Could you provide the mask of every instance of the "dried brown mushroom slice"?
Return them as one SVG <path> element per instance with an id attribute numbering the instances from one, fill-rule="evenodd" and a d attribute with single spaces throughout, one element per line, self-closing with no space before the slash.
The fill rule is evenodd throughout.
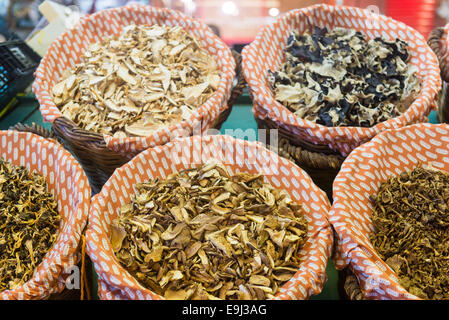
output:
<path id="1" fill-rule="evenodd" d="M 316 27 L 312 33 L 299 34 L 296 30 L 290 34 L 285 51 L 285 61 L 277 72 L 269 71 L 268 81 L 273 90 L 276 100 L 286 106 L 298 117 L 331 127 L 344 126 L 370 127 L 399 115 L 407 109 L 419 94 L 421 86 L 416 67 L 408 64 L 409 56 L 407 49 L 407 43 L 399 39 L 389 41 L 380 37 L 369 40 L 359 31 L 340 28 L 336 28 L 328 32 L 326 28 L 321 29 Z"/>
<path id="2" fill-rule="evenodd" d="M 26 168 L 17 166 L 0 159 L 0 292 L 4 290 L 12 290 L 26 283 L 33 275 L 36 268 L 41 262 L 56 239 L 59 227 L 60 217 L 57 211 L 57 203 L 53 195 L 47 191 L 45 178 L 35 172 L 31 174 Z"/>
<path id="3" fill-rule="evenodd" d="M 63 114 L 85 130 L 112 135 L 113 137 L 149 136 L 162 127 L 169 126 L 189 118 L 193 111 L 205 103 L 217 90 L 220 80 L 220 73 L 214 58 L 200 45 L 199 41 L 179 27 L 136 25 L 131 25 L 123 28 L 119 36 L 106 38 L 104 42 L 91 45 L 78 64 L 70 70 L 66 70 L 63 77 L 51 90 L 55 104 L 60 108 Z"/>
<path id="4" fill-rule="evenodd" d="M 398 276 L 400 284 L 412 294 L 424 299 L 449 299 L 449 292 L 447 288 L 449 269 L 448 261 L 449 253 L 447 243 L 449 239 L 449 207 L 447 201 L 449 197 L 449 173 L 421 165 L 410 171 L 404 172 L 399 176 L 389 178 L 387 182 L 383 183 L 377 193 L 372 196 L 373 207 L 372 220 L 374 227 L 374 232 L 369 236 L 374 247 L 380 256 L 392 269 Z"/>
<path id="5" fill-rule="evenodd" d="M 135 185 L 136 193 L 131 202 L 122 208 L 119 218 L 113 222 L 112 242 L 115 254 L 119 261 L 141 284 L 168 299 L 266 299 L 274 297 L 282 285 L 292 277 L 300 265 L 299 253 L 307 239 L 307 222 L 301 212 L 301 206 L 293 202 L 286 193 L 275 189 L 265 181 L 263 176 L 244 173 L 233 175 L 220 163 L 211 161 L 197 168 L 171 174 L 165 179 L 158 179 Z"/>

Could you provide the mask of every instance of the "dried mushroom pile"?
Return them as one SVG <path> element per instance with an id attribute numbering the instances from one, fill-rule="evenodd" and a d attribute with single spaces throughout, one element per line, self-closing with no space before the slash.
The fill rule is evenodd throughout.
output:
<path id="1" fill-rule="evenodd" d="M 72 69 L 65 72 L 61 81 L 51 88 L 55 104 L 60 108 L 63 114 L 85 130 L 121 137 L 136 136 L 148 136 L 158 129 L 174 124 L 188 118 L 195 108 L 199 107 L 211 97 L 219 86 L 220 76 L 215 60 L 201 45 L 197 39 L 189 35 L 180 27 L 131 25 L 124 28 L 118 37 L 109 37 L 104 42 L 91 45 L 81 58 L 81 62 Z"/>
<path id="2" fill-rule="evenodd" d="M 331 127 L 344 126 L 370 127 L 399 115 L 406 110 L 419 94 L 421 85 L 414 66 L 408 65 L 409 54 L 407 50 L 407 43 L 399 39 L 388 41 L 380 37 L 368 40 L 360 31 L 336 28 L 329 32 L 325 28 L 321 29 L 316 27 L 313 33 L 299 34 L 296 30 L 290 34 L 285 51 L 285 61 L 278 72 L 269 71 L 268 80 L 275 94 L 276 100 L 290 109 L 298 117 Z"/>
<path id="3" fill-rule="evenodd" d="M 373 197 L 374 209 L 372 220 L 376 231 L 371 236 L 371 240 L 375 248 L 382 258 L 397 274 L 401 285 L 412 294 L 424 299 L 449 299 L 449 210 L 449 174 L 432 168 L 425 168 L 420 166 L 411 171 L 402 173 L 399 177 L 392 177 L 380 187 L 378 194 Z"/>
<path id="4" fill-rule="evenodd" d="M 297 272 L 300 264 L 299 253 L 307 238 L 307 222 L 301 212 L 301 206 L 292 202 L 286 193 L 275 189 L 265 182 L 263 176 L 243 173 L 231 175 L 221 163 L 209 162 L 197 168 L 172 174 L 163 180 L 156 180 L 136 185 L 137 193 L 131 204 L 122 207 L 120 217 L 113 224 L 111 239 L 114 252 L 121 264 L 144 286 L 168 299 L 262 299 L 273 298 L 283 284 Z"/>
<path id="5" fill-rule="evenodd" d="M 52 194 L 46 191 L 46 183 L 43 177 L 36 173 L 30 174 L 26 168 L 12 165 L 0 158 L 0 280 L 0 291 L 11 290 L 26 283 L 32 276 L 36 267 L 41 263 L 43 258 L 55 241 L 59 227 L 60 217 L 57 211 L 57 204 Z"/>

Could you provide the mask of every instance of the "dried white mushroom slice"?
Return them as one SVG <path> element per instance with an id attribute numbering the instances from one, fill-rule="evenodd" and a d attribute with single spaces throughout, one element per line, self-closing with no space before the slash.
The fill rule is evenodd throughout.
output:
<path id="1" fill-rule="evenodd" d="M 145 137 L 150 136 L 152 133 L 160 127 L 153 125 L 146 125 L 139 123 L 135 123 L 137 124 L 127 125 L 125 127 L 125 131 L 128 135 L 133 136 L 138 136 Z"/>
<path id="2" fill-rule="evenodd" d="M 114 137 L 133 136 L 146 136 L 159 129 L 189 118 L 194 109 L 200 106 L 213 95 L 220 82 L 219 70 L 214 59 L 206 50 L 199 46 L 199 42 L 180 27 L 132 25 L 123 28 L 119 36 L 106 38 L 104 42 L 91 45 L 81 58 L 80 62 L 71 69 L 65 70 L 61 79 L 51 90 L 55 104 L 60 108 L 64 115 L 86 130 L 113 135 Z"/>
<path id="3" fill-rule="evenodd" d="M 117 71 L 117 75 L 124 81 L 130 84 L 131 85 L 135 85 L 137 84 L 137 80 L 134 77 L 129 74 L 129 70 L 122 64 L 120 64 Z"/>
<path id="4" fill-rule="evenodd" d="M 209 82 L 205 82 L 194 86 L 186 87 L 184 87 L 181 91 L 185 98 L 185 100 L 188 104 L 192 105 L 196 104 L 197 101 L 201 94 L 209 87 Z"/>

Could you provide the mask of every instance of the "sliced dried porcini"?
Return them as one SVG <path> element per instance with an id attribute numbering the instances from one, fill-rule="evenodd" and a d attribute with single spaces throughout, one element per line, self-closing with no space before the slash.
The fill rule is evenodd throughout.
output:
<path id="1" fill-rule="evenodd" d="M 175 290 L 167 289 L 165 292 L 164 297 L 168 300 L 185 300 L 189 299 L 192 295 L 194 291 L 195 290 L 182 290 L 184 289 L 179 290 Z"/>
<path id="2" fill-rule="evenodd" d="M 270 279 L 267 278 L 267 277 L 259 275 L 252 275 L 249 280 L 249 284 L 250 283 L 254 285 L 258 285 L 262 286 L 269 287 L 271 283 Z"/>
<path id="3" fill-rule="evenodd" d="M 183 275 L 181 271 L 177 270 L 170 270 L 164 275 L 159 283 L 161 287 L 163 287 L 170 281 L 178 280 L 183 279 L 184 276 Z"/>
<path id="4" fill-rule="evenodd" d="M 225 254 L 226 256 L 231 257 L 233 251 L 231 246 L 224 236 L 223 235 L 223 231 L 221 230 L 216 232 L 207 234 L 205 238 L 205 240 L 209 241 L 210 243 Z"/>
<path id="5" fill-rule="evenodd" d="M 150 253 L 148 253 L 145 257 L 144 261 L 147 263 L 151 261 L 156 262 L 157 262 L 161 261 L 162 257 L 162 255 L 164 248 L 165 247 L 159 246 L 156 247 L 151 249 Z M 117 251 L 119 250 L 115 250 L 113 251 Z"/>
<path id="6" fill-rule="evenodd" d="M 85 130 L 119 137 L 148 136 L 162 128 L 166 128 L 189 118 L 194 110 L 204 104 L 217 90 L 220 80 L 219 70 L 213 57 L 202 47 L 196 39 L 180 27 L 131 25 L 123 28 L 119 36 L 106 38 L 103 42 L 91 45 L 81 57 L 81 61 L 71 69 L 65 71 L 62 79 L 51 88 L 53 100 L 64 116 L 68 118 Z"/>
<path id="7" fill-rule="evenodd" d="M 111 231 L 111 241 L 112 249 L 115 251 L 119 251 L 121 248 L 123 241 L 127 234 L 124 228 L 121 227 L 116 225 L 117 224 L 112 224 Z"/>
<path id="8" fill-rule="evenodd" d="M 136 193 L 132 198 L 132 202 L 122 208 L 120 216 L 114 223 L 128 232 L 120 248 L 116 246 L 114 252 L 121 265 L 125 268 L 144 286 L 168 299 L 271 299 L 299 268 L 301 251 L 307 238 L 307 223 L 301 212 L 301 205 L 294 203 L 285 192 L 281 192 L 265 182 L 263 176 L 244 173 L 232 175 L 222 163 L 211 161 L 198 167 L 171 174 L 164 179 L 158 179 L 135 185 Z"/>
<path id="9" fill-rule="evenodd" d="M 178 223 L 174 228 L 172 223 L 168 229 L 164 231 L 161 235 L 161 238 L 164 240 L 172 240 L 181 233 L 181 232 L 186 226 L 186 224 L 182 223 Z"/>
<path id="10" fill-rule="evenodd" d="M 192 257 L 197 254 L 197 253 L 202 246 L 202 243 L 198 241 L 188 247 L 185 252 L 187 260 L 188 259 Z"/>
<path id="11" fill-rule="evenodd" d="M 335 28 L 329 32 L 326 28 L 315 27 L 313 31 L 299 34 L 296 30 L 290 33 L 285 50 L 285 61 L 277 72 L 268 71 L 268 81 L 274 93 L 275 99 L 293 112 L 298 117 L 331 127 L 344 126 L 370 127 L 399 115 L 409 107 L 419 94 L 421 86 L 416 67 L 408 65 L 409 56 L 406 42 L 399 39 L 390 41 L 380 37 L 368 40 L 361 32 L 351 29 Z"/>

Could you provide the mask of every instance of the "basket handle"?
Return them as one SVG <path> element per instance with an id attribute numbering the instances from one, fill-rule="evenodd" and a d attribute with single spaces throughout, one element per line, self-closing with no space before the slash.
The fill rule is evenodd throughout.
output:
<path id="1" fill-rule="evenodd" d="M 345 269 L 347 270 L 343 270 L 346 276 L 345 278 L 344 285 L 344 290 L 347 296 L 350 300 L 363 300 L 365 299 L 364 295 L 361 290 L 360 285 L 354 273 L 348 268 Z"/>
<path id="2" fill-rule="evenodd" d="M 438 27 L 431 31 L 427 42 L 431 49 L 433 50 L 437 57 L 439 62 L 441 75 L 443 81 L 448 82 L 449 78 L 449 69 L 444 59 L 443 58 L 443 48 L 441 48 L 441 42 L 440 42 L 444 34 L 444 27 Z"/>
<path id="3" fill-rule="evenodd" d="M 22 124 L 24 123 L 18 123 L 15 125 L 10 127 L 9 129 L 11 130 L 15 130 L 21 132 L 30 132 L 34 134 L 38 135 L 46 139 L 50 139 L 54 140 L 58 142 L 54 133 L 47 129 L 33 122 L 32 125 Z"/>
<path id="4" fill-rule="evenodd" d="M 256 121 L 258 124 L 259 128 L 270 129 L 278 129 L 280 132 L 278 150 L 279 155 L 289 160 L 294 162 L 300 166 L 304 166 L 316 169 L 330 169 L 339 170 L 345 158 L 326 147 L 328 146 L 318 146 L 299 139 L 291 132 L 281 127 L 272 121 L 267 119 L 263 120 L 257 117 L 256 116 Z"/>
<path id="5" fill-rule="evenodd" d="M 288 140 L 280 138 L 279 143 L 279 154 L 284 157 L 297 163 L 303 166 L 319 169 L 327 169 L 329 168 L 337 170 L 340 168 L 344 160 L 340 156 L 334 155 L 326 155 L 322 153 L 310 151 L 304 148 L 290 144 Z"/>

